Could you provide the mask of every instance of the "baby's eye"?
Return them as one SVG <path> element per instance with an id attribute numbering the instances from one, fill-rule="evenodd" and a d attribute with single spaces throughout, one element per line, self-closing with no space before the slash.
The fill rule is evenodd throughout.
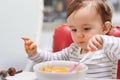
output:
<path id="1" fill-rule="evenodd" d="M 71 29 L 72 32 L 76 32 L 78 30 L 76 29 Z"/>
<path id="2" fill-rule="evenodd" d="M 84 30 L 90 30 L 92 28 L 84 28 Z"/>

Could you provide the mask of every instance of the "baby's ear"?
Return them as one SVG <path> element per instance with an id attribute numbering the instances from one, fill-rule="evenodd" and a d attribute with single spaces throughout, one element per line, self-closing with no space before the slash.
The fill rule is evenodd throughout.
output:
<path id="1" fill-rule="evenodd" d="M 110 21 L 106 21 L 103 28 L 103 34 L 106 34 L 110 31 L 111 27 L 112 26 Z"/>

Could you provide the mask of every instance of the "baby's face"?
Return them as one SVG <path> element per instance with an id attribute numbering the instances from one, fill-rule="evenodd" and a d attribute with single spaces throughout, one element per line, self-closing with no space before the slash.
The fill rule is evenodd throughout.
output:
<path id="1" fill-rule="evenodd" d="M 74 42 L 76 43 L 81 47 L 86 49 L 86 46 L 90 38 L 95 35 L 99 34 L 103 34 L 103 30 L 104 24 L 103 25 L 102 20 L 100 16 L 95 9 L 95 8 L 92 7 L 92 9 L 90 5 L 88 5 L 88 6 L 80 8 L 79 10 L 75 11 L 68 17 L 67 21 L 69 25 L 71 30 L 71 34 Z"/>

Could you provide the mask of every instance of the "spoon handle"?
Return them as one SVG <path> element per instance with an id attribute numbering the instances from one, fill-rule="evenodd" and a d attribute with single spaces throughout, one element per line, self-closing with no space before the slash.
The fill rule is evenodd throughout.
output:
<path id="1" fill-rule="evenodd" d="M 81 63 L 85 60 L 87 60 L 85 59 L 89 57 L 88 56 L 92 55 L 90 52 L 88 53 L 84 56 L 82 60 L 80 60 L 78 64 L 74 64 L 74 66 L 68 70 L 70 71 L 68 72 L 71 72 L 75 70 L 79 65 Z"/>
<path id="2" fill-rule="evenodd" d="M 69 73 L 70 72 L 74 71 L 79 64 L 78 62 L 78 64 L 74 64 L 74 66 L 73 67 L 69 69 Z"/>

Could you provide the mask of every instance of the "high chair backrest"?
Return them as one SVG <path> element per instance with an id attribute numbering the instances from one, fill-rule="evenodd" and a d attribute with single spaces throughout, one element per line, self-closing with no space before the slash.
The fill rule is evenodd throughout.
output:
<path id="1" fill-rule="evenodd" d="M 55 28 L 54 34 L 53 37 L 53 52 L 56 52 L 61 50 L 67 47 L 73 42 L 71 36 L 70 30 L 67 24 L 63 24 Z M 120 37 L 120 27 L 116 26 L 114 26 L 114 28 L 113 26 L 111 30 L 108 34 L 108 35 L 113 36 Z M 120 79 L 120 59 L 118 62 L 118 67 L 117 70 L 118 68 L 117 73 L 117 79 Z"/>
<path id="2" fill-rule="evenodd" d="M 120 59 L 118 62 L 117 74 L 117 79 L 120 79 Z"/>
<path id="3" fill-rule="evenodd" d="M 71 36 L 70 30 L 67 24 L 63 24 L 55 28 L 53 38 L 53 52 L 56 52 L 62 49 L 67 47 L 73 42 Z"/>

